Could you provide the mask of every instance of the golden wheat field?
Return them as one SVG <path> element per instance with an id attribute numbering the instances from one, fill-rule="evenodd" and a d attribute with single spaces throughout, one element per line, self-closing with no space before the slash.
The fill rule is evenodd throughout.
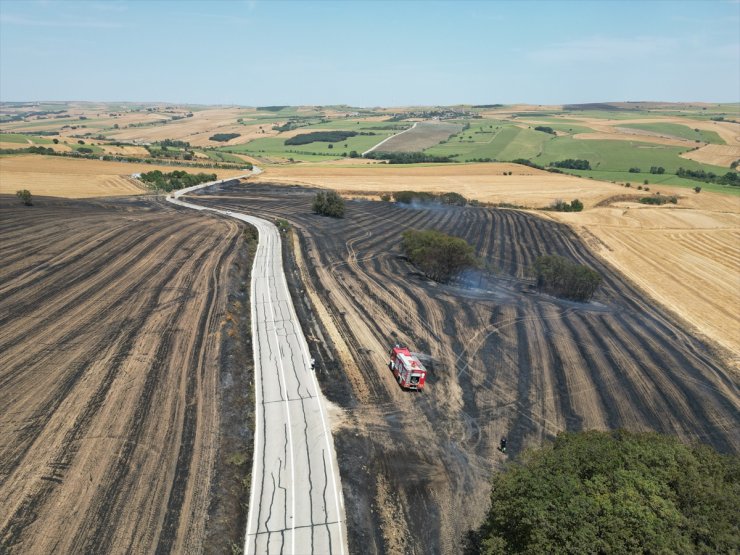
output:
<path id="1" fill-rule="evenodd" d="M 190 173 L 216 173 L 219 179 L 244 174 L 243 170 L 230 170 L 186 167 L 162 166 L 140 163 L 111 162 L 46 156 L 29 155 L 24 156 L 0 157 L 0 194 L 13 194 L 20 189 L 29 189 L 33 195 L 72 198 L 83 198 L 140 194 L 147 192 L 135 179 L 131 178 L 131 174 L 158 170 L 168 172 L 175 170 L 184 170 Z"/>

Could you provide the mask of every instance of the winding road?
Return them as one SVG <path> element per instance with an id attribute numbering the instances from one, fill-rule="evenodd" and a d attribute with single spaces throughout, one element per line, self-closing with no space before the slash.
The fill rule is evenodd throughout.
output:
<path id="1" fill-rule="evenodd" d="M 255 441 L 248 520 L 244 550 L 245 554 L 295 553 L 344 554 L 347 550 L 344 506 L 337 462 L 323 398 L 311 365 L 311 357 L 289 293 L 282 265 L 280 232 L 272 223 L 259 218 L 227 210 L 215 210 L 180 200 L 181 195 L 224 182 L 217 181 L 178 191 L 167 197 L 168 202 L 198 210 L 208 210 L 244 221 L 256 227 L 260 235 L 251 278 L 251 311 L 255 374 Z M 256 167 L 250 175 L 260 173 Z"/>

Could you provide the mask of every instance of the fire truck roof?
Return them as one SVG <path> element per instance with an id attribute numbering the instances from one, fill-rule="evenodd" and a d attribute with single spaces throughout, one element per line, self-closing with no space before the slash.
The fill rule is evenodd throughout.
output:
<path id="1" fill-rule="evenodd" d="M 404 365 L 408 370 L 416 370 L 425 372 L 426 370 L 420 361 L 413 355 L 411 355 L 406 349 L 406 353 L 402 352 L 398 352 L 398 357 Z"/>

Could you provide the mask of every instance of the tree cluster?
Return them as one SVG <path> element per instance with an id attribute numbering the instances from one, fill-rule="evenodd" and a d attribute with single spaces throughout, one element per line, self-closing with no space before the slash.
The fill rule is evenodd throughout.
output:
<path id="1" fill-rule="evenodd" d="M 226 142 L 232 139 L 239 137 L 241 135 L 238 133 L 217 133 L 209 137 L 209 140 L 220 142 Z"/>
<path id="2" fill-rule="evenodd" d="M 494 476 L 491 495 L 491 507 L 481 529 L 469 535 L 466 553 L 737 553 L 740 549 L 737 514 L 740 503 L 740 458 L 720 454 L 707 446 L 686 446 L 673 437 L 652 433 L 634 434 L 619 430 L 606 432 L 559 433 L 553 444 L 539 450 L 525 451 L 517 464 Z"/>
<path id="3" fill-rule="evenodd" d="M 669 196 L 661 196 L 657 195 L 655 196 L 639 198 L 640 203 L 652 205 L 663 205 L 669 203 L 673 204 L 677 204 L 678 200 L 677 196 L 673 195 Z"/>
<path id="4" fill-rule="evenodd" d="M 383 152 L 373 151 L 364 155 L 365 158 L 387 160 L 391 164 L 403 164 L 426 163 L 444 163 L 457 162 L 449 156 L 441 156 L 431 155 L 421 152 Z"/>
<path id="5" fill-rule="evenodd" d="M 591 170 L 590 161 L 583 159 L 567 159 L 565 160 L 552 162 L 550 165 L 557 168 L 562 168 L 582 170 Z"/>
<path id="6" fill-rule="evenodd" d="M 404 204 L 412 204 L 416 203 L 423 204 L 440 204 L 447 205 L 464 206 L 468 204 L 468 200 L 460 194 L 452 192 L 437 194 L 429 192 L 417 191 L 398 191 L 392 193 L 394 201 Z"/>
<path id="7" fill-rule="evenodd" d="M 473 247 L 461 238 L 450 236 L 435 230 L 407 230 L 402 235 L 402 241 L 401 248 L 409 259 L 424 275 L 438 282 L 446 283 L 461 273 L 464 269 L 478 266 L 478 261 L 475 256 Z"/>
<path id="8" fill-rule="evenodd" d="M 550 134 L 555 135 L 556 135 L 556 133 L 552 127 L 546 126 L 536 126 L 534 129 L 537 131 L 539 131 Z"/>
<path id="9" fill-rule="evenodd" d="M 663 167 L 657 166 L 651 166 L 650 171 L 651 174 L 663 174 L 665 173 L 665 169 Z"/>
<path id="10" fill-rule="evenodd" d="M 343 131 L 331 130 L 329 131 L 320 131 L 305 133 L 289 138 L 284 141 L 284 145 L 303 145 L 315 142 L 326 142 L 330 143 L 339 142 L 355 136 L 361 133 L 353 131 Z"/>
<path id="11" fill-rule="evenodd" d="M 343 198 L 335 191 L 322 192 L 316 193 L 312 206 L 313 213 L 338 218 L 344 217 L 345 209 L 345 203 Z"/>
<path id="12" fill-rule="evenodd" d="M 576 301 L 585 302 L 591 299 L 602 280 L 601 276 L 589 267 L 575 263 L 563 257 L 555 255 L 539 256 L 535 261 L 531 269 L 536 281 L 538 289 L 552 295 Z"/>
<path id="13" fill-rule="evenodd" d="M 211 181 L 217 180 L 217 174 L 209 174 L 203 173 L 193 174 L 180 170 L 176 170 L 169 173 L 164 173 L 159 170 L 155 170 L 150 172 L 142 173 L 140 179 L 153 189 L 168 192 L 193 186 Z"/>
<path id="14" fill-rule="evenodd" d="M 688 170 L 680 167 L 676 173 L 677 176 L 707 182 L 735 186 L 740 186 L 740 176 L 737 171 L 732 171 L 720 176 L 712 172 L 706 172 L 703 170 Z"/>
<path id="15" fill-rule="evenodd" d="M 582 211 L 584 206 L 582 202 L 578 199 L 574 199 L 571 203 L 566 202 L 562 200 L 558 199 L 547 209 L 560 212 L 578 212 Z"/>

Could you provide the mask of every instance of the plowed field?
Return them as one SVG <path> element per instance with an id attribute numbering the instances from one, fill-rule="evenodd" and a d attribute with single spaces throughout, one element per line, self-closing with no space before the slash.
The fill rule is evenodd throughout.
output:
<path id="1" fill-rule="evenodd" d="M 336 435 L 353 549 L 358 552 L 457 553 L 464 533 L 479 523 L 487 507 L 489 477 L 506 459 L 496 448 L 501 435 L 509 438 L 510 455 L 538 444 L 562 430 L 618 428 L 661 431 L 711 444 L 723 451 L 737 452 L 740 399 L 736 380 L 703 344 L 609 267 L 600 262 L 567 226 L 516 211 L 479 208 L 413 209 L 380 202 L 349 201 L 345 219 L 337 220 L 311 214 L 312 190 L 252 184 L 196 196 L 197 202 L 236 209 L 262 216 L 288 218 L 298 229 L 300 257 L 306 261 L 306 296 L 297 291 L 298 298 L 317 296 L 333 316 L 323 336 L 336 338 L 338 358 L 321 361 L 319 371 L 325 383 L 343 382 L 351 393 L 332 397 L 345 410 L 345 428 Z M 421 277 L 399 253 L 400 232 L 412 228 L 434 228 L 467 238 L 491 271 L 466 276 L 466 285 L 437 285 Z M 525 278 L 527 268 L 539 254 L 560 254 L 595 268 L 605 280 L 592 304 L 571 303 L 535 293 Z M 388 347 L 395 342 L 407 343 L 426 363 L 431 375 L 424 393 L 401 392 L 386 365 Z M 341 353 L 348 347 L 356 363 L 347 363 Z"/>
<path id="2" fill-rule="evenodd" d="M 36 199 L 34 208 L 21 207 L 15 198 L 0 199 L 0 389 L 2 396 L 0 424 L 0 553 L 184 553 L 201 551 L 211 502 L 210 489 L 217 455 L 219 431 L 220 330 L 225 317 L 227 273 L 238 249 L 239 229 L 236 223 L 165 206 L 155 200 L 120 200 L 103 203 Z"/>

